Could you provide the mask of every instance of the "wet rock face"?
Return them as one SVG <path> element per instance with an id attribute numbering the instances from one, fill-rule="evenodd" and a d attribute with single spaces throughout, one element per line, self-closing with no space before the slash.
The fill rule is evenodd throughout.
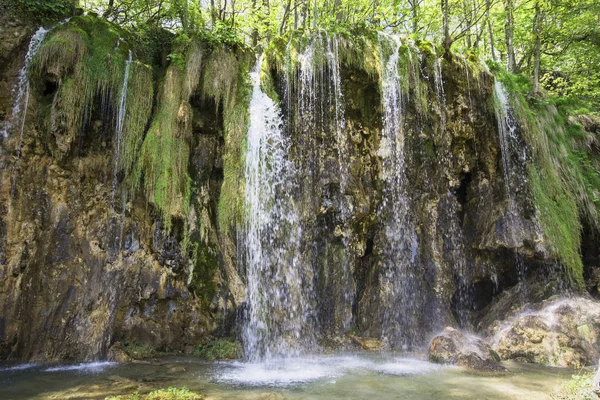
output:
<path id="1" fill-rule="evenodd" d="M 215 330 L 215 324 L 207 305 L 188 286 L 190 266 L 188 258 L 181 248 L 181 232 L 174 229 L 169 234 L 162 229 L 158 217 L 143 199 L 134 199 L 122 207 L 119 203 L 111 211 L 111 199 L 120 195 L 112 193 L 113 168 L 111 136 L 106 134 L 115 123 L 109 118 L 91 120 L 80 137 L 93 139 L 79 143 L 70 155 L 59 160 L 52 155 L 47 146 L 47 126 L 44 122 L 42 100 L 44 87 L 33 81 L 20 158 L 16 158 L 19 134 L 11 131 L 7 139 L 2 139 L 0 197 L 2 222 L 0 228 L 0 358 L 28 360 L 88 360 L 106 357 L 111 346 L 115 341 L 142 345 L 165 351 L 192 351 L 206 334 Z M 2 57 L 7 46 L 12 61 L 0 66 L 0 117 L 8 118 L 12 104 L 11 90 L 27 49 L 28 26 L 12 23 L 2 25 L 1 35 L 15 38 L 2 41 Z M 114 223 L 114 214 L 125 216 L 119 223 Z M 206 202 L 210 202 L 210 190 L 206 190 Z"/>
<path id="2" fill-rule="evenodd" d="M 600 303 L 589 298 L 575 297 L 573 298 L 553 299 L 534 305 L 527 305 L 523 307 L 515 314 L 503 321 L 497 321 L 488 329 L 493 347 L 502 359 L 564 367 L 577 368 L 595 363 L 600 355 Z"/>
<path id="3" fill-rule="evenodd" d="M 191 130 L 188 172 L 193 184 L 188 216 L 175 218 L 170 233 L 164 229 L 164 222 L 143 193 L 134 193 L 125 204 L 114 204 L 121 188 L 113 192 L 114 115 L 102 115 L 100 103 L 79 137 L 70 137 L 67 151 L 56 152 L 46 110 L 57 88 L 55 82 L 34 82 L 19 160 L 15 132 L 1 142 L 3 172 L 0 181 L 0 358 L 48 360 L 108 358 L 126 359 L 114 342 L 164 350 L 191 351 L 209 335 L 227 336 L 236 334 L 245 299 L 244 262 L 239 250 L 242 240 L 218 225 L 219 201 L 226 164 L 223 105 L 194 94 L 184 111 Z M 444 99 L 439 98 L 429 55 L 415 68 L 421 84 L 408 89 L 404 122 L 407 199 L 417 240 L 412 250 L 417 273 L 410 277 L 409 288 L 419 295 L 419 308 L 407 317 L 415 327 L 419 346 L 429 334 L 451 324 L 465 326 L 484 320 L 489 327 L 502 315 L 498 309 L 485 309 L 494 295 L 517 282 L 516 256 L 532 271 L 555 264 L 537 238 L 526 192 L 516 197 L 522 222 L 513 238 L 508 236 L 507 201 L 492 90 L 492 77 L 483 71 L 467 73 L 461 61 L 443 61 Z M 315 318 L 321 340 L 344 337 L 348 327 L 357 327 L 363 337 L 382 338 L 385 254 L 384 167 L 380 149 L 383 120 L 379 78 L 349 65 L 341 65 L 341 85 L 345 110 L 345 151 L 343 162 L 348 170 L 340 168 L 340 154 L 327 117 L 314 131 L 305 129 L 300 119 L 287 128 L 293 144 L 290 156 L 301 166 L 299 193 L 294 193 L 306 237 L 298 257 L 300 263 L 313 266 L 314 275 L 308 278 L 314 286 Z M 27 40 L 35 28 L 0 21 L 0 120 L 9 115 L 13 99 L 10 93 L 27 49 Z M 431 356 L 439 362 L 460 364 L 477 369 L 496 369 L 486 344 L 448 328 L 431 343 Z M 536 322 L 522 322 L 539 334 L 549 331 Z M 362 340 L 359 346 L 378 349 L 383 342 Z M 334 114 L 326 100 L 320 106 L 324 115 Z M 582 363 L 589 359 L 576 354 L 570 357 Z M 285 80 L 272 71 L 274 82 Z M 286 98 L 279 84 L 279 98 Z M 565 337 L 573 338 L 570 327 Z"/>
<path id="4" fill-rule="evenodd" d="M 433 338 L 429 347 L 429 361 L 442 364 L 450 364 L 464 367 L 480 371 L 505 371 L 505 368 L 499 364 L 499 357 L 492 349 L 489 344 L 479 337 L 465 334 L 451 327 L 446 327 L 441 333 Z"/>

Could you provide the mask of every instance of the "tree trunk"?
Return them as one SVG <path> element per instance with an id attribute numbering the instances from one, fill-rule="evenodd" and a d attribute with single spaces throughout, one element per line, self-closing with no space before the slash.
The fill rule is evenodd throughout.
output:
<path id="1" fill-rule="evenodd" d="M 412 29 L 412 33 L 415 34 L 418 32 L 418 25 L 420 12 L 419 11 L 419 1 L 421 0 L 411 0 L 413 1 L 409 1 L 409 3 L 411 7 L 411 15 Z"/>
<path id="2" fill-rule="evenodd" d="M 103 16 L 104 17 L 106 18 L 107 17 L 112 13 L 114 6 L 114 0 L 109 0 L 109 2 L 106 10 L 104 11 Z"/>
<path id="3" fill-rule="evenodd" d="M 303 0 L 302 20 L 302 26 L 305 30 L 308 18 L 308 4 L 310 0 Z"/>
<path id="4" fill-rule="evenodd" d="M 286 25 L 287 25 L 287 21 L 289 18 L 289 14 L 291 6 L 292 0 L 288 0 L 284 13 L 280 27 L 279 32 L 281 36 L 285 31 Z"/>
<path id="5" fill-rule="evenodd" d="M 298 25 L 299 27 L 298 20 L 298 0 L 294 0 L 294 30 L 298 30 Z"/>
<path id="6" fill-rule="evenodd" d="M 538 0 L 535 4 L 535 17 L 533 30 L 535 39 L 534 48 L 534 77 L 533 94 L 539 94 L 540 69 L 541 47 L 541 30 L 542 22 L 543 18 L 540 5 Z"/>
<path id="7" fill-rule="evenodd" d="M 473 14 L 473 11 L 470 6 L 469 1 L 463 1 L 463 6 L 464 18 L 466 25 L 465 29 L 469 30 L 466 35 L 467 48 L 472 48 L 472 32 L 471 30 L 473 25 L 473 21 L 475 18 Z"/>
<path id="8" fill-rule="evenodd" d="M 492 59 L 495 63 L 496 59 L 494 43 L 494 39 L 492 23 L 490 17 L 490 0 L 486 0 L 486 13 L 487 25 L 489 33 L 490 41 L 490 48 L 492 56 Z"/>
<path id="9" fill-rule="evenodd" d="M 343 5 L 342 0 L 335 0 L 334 3 L 334 10 L 337 22 L 342 22 L 344 18 Z"/>
<path id="10" fill-rule="evenodd" d="M 449 9 L 448 0 L 441 0 L 441 5 L 443 17 L 443 32 L 444 40 L 443 44 L 446 54 L 449 54 L 450 49 L 452 42 L 449 32 Z"/>
<path id="11" fill-rule="evenodd" d="M 513 38 L 514 36 L 514 17 L 513 13 L 514 9 L 513 2 L 512 0 L 505 0 L 505 10 L 506 14 L 505 21 L 505 32 L 507 51 L 507 67 L 509 72 L 513 73 L 517 72 L 515 57 Z"/>

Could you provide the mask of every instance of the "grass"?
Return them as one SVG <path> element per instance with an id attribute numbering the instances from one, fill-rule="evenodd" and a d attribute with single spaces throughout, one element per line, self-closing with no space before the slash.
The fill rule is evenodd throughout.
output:
<path id="1" fill-rule="evenodd" d="M 185 388 L 168 387 L 170 388 L 157 390 L 146 394 L 135 393 L 128 395 L 112 396 L 107 398 L 107 400 L 199 400 L 204 399 L 204 397 Z"/>
<path id="2" fill-rule="evenodd" d="M 571 380 L 556 391 L 550 395 L 553 400 L 597 400 L 598 396 L 593 392 L 592 381 L 593 374 L 586 374 L 582 375 L 573 375 Z"/>
<path id="3" fill-rule="evenodd" d="M 238 342 L 225 339 L 217 339 L 205 344 L 200 344 L 194 354 L 209 361 L 228 360 L 233 360 L 241 358 L 242 354 L 242 349 L 240 343 Z"/>

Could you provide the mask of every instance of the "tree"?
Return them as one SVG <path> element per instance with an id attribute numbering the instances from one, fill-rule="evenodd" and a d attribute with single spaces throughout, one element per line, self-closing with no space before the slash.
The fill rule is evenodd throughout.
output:
<path id="1" fill-rule="evenodd" d="M 507 67 L 509 71 L 514 73 L 517 72 L 516 61 L 513 38 L 514 38 L 514 6 L 512 0 L 505 0 L 505 33 L 507 56 Z"/>

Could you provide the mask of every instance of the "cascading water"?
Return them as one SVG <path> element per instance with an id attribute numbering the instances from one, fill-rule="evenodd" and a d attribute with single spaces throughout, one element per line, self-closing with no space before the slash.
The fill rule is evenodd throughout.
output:
<path id="1" fill-rule="evenodd" d="M 310 296 L 310 302 L 319 304 L 317 316 L 320 331 L 326 330 L 331 334 L 341 334 L 349 328 L 352 320 L 352 303 L 354 295 L 354 286 L 351 269 L 348 263 L 347 220 L 350 216 L 351 199 L 346 194 L 349 172 L 349 144 L 347 138 L 344 103 L 341 85 L 338 37 L 320 31 L 313 34 L 310 41 L 299 54 L 297 67 L 288 58 L 286 86 L 287 125 L 290 137 L 297 140 L 296 155 L 299 170 L 302 174 L 297 195 L 299 206 L 307 217 L 302 219 L 303 240 L 303 256 L 312 267 L 306 269 L 314 279 L 317 290 Z M 329 190 L 316 190 L 325 187 Z"/>
<path id="2" fill-rule="evenodd" d="M 31 38 L 22 69 L 20 69 L 16 88 L 12 91 L 16 94 L 10 118 L 6 120 L 5 125 L 0 131 L 0 135 L 5 138 L 9 136 L 9 131 L 13 128 L 14 124 L 21 128 L 21 133 L 26 118 L 29 96 L 29 84 L 28 73 L 32 62 L 40 48 L 46 36 L 53 28 L 46 29 L 41 26 Z"/>
<path id="3" fill-rule="evenodd" d="M 467 59 L 465 55 L 462 55 L 463 64 L 464 64 L 467 83 L 467 87 L 469 99 L 469 105 L 470 109 L 473 109 L 471 84 L 471 80 L 468 63 Z"/>
<path id="4" fill-rule="evenodd" d="M 301 263 L 299 258 L 301 233 L 299 217 L 290 196 L 296 181 L 296 167 L 288 159 L 290 142 L 283 134 L 281 112 L 277 104 L 260 89 L 260 74 L 263 56 L 261 56 L 250 75 L 253 87 L 250 103 L 250 123 L 247 136 L 248 144 L 245 169 L 246 182 L 245 199 L 247 207 L 245 249 L 247 277 L 247 314 L 243 331 L 243 339 L 246 358 L 251 361 L 267 360 L 279 357 L 298 356 L 304 349 L 314 347 L 314 306 L 309 299 L 314 289 L 306 269 L 310 267 Z"/>
<path id="5" fill-rule="evenodd" d="M 53 28 L 47 29 L 40 27 L 31 38 L 23 67 L 19 73 L 17 85 L 14 91 L 16 94 L 10 118 L 6 121 L 2 130 L 0 130 L 0 135 L 6 139 L 9 135 L 9 131 L 16 125 L 19 129 L 19 138 L 17 146 L 17 154 L 13 167 L 11 187 L 11 197 L 14 197 L 14 192 L 16 188 L 16 184 L 17 168 L 21 153 L 24 129 L 27 116 L 27 111 L 29 103 L 30 89 L 30 85 L 28 75 L 31 63 L 34 59 L 40 48 L 46 36 Z"/>
<path id="6" fill-rule="evenodd" d="M 504 181 L 508 200 L 506 219 L 507 230 L 509 245 L 515 247 L 515 263 L 519 280 L 524 281 L 526 273 L 526 267 L 521 257 L 516 250 L 519 244 L 519 230 L 523 230 L 523 223 L 520 217 L 515 196 L 527 182 L 527 175 L 525 169 L 527 161 L 527 154 L 526 149 L 518 135 L 518 123 L 510 107 L 507 93 L 501 82 L 495 79 L 494 92 L 500 142 Z"/>
<path id="7" fill-rule="evenodd" d="M 383 177 L 385 184 L 380 214 L 384 216 L 385 230 L 382 271 L 380 278 L 382 309 L 382 338 L 392 346 L 410 346 L 418 336 L 417 325 L 421 307 L 417 275 L 418 238 L 410 220 L 410 202 L 406 191 L 407 187 L 405 169 L 402 90 L 398 69 L 400 41 L 396 36 L 380 34 L 379 39 L 382 65 L 381 84 L 383 107 L 383 129 L 379 152 L 383 160 Z"/>
<path id="8" fill-rule="evenodd" d="M 434 64 L 434 76 L 437 100 L 440 111 L 440 115 L 441 121 L 442 132 L 444 132 L 446 128 L 446 98 L 444 89 L 442 67 L 442 62 L 441 58 L 437 57 Z"/>
<path id="9" fill-rule="evenodd" d="M 115 208 L 115 197 L 118 181 L 118 175 L 121 150 L 121 143 L 126 113 L 126 105 L 130 67 L 132 60 L 132 53 L 130 49 L 125 65 L 123 83 L 121 90 L 120 98 L 117 113 L 115 132 L 116 137 L 112 185 L 111 190 L 111 207 L 113 226 L 116 230 L 117 219 Z M 113 243 L 114 250 L 119 251 L 121 247 L 122 224 L 119 224 L 119 232 L 115 232 L 115 237 Z M 122 212 L 124 213 L 125 202 L 123 198 L 123 208 Z M 124 221 L 123 215 L 120 219 L 123 224 Z"/>
<path id="10" fill-rule="evenodd" d="M 345 129 L 344 100 L 341 85 L 341 76 L 339 58 L 339 43 L 336 35 L 330 36 L 328 34 L 327 39 L 327 52 L 326 56 L 327 62 L 327 69 L 329 73 L 328 80 L 330 85 L 328 98 L 330 105 L 334 110 L 334 119 L 333 123 L 335 131 L 338 161 L 341 182 L 340 183 L 342 196 L 343 196 L 347 185 L 348 174 L 348 162 L 347 157 L 349 152 Z M 343 201 L 342 213 L 346 216 L 348 212 L 347 203 Z"/>
<path id="11" fill-rule="evenodd" d="M 326 70 L 328 75 L 326 81 L 329 85 L 326 98 L 328 102 L 328 108 L 333 116 L 330 126 L 335 133 L 340 186 L 339 203 L 340 218 L 341 222 L 338 226 L 347 227 L 347 221 L 350 217 L 351 202 L 346 195 L 349 173 L 349 156 L 350 150 L 347 139 L 344 102 L 341 84 L 342 80 L 341 76 L 339 56 L 339 43 L 336 35 L 326 35 Z M 341 323 L 340 330 L 345 331 L 350 327 L 352 320 L 352 304 L 354 293 L 354 285 L 346 252 L 344 252 L 344 256 L 340 260 L 341 278 L 335 291 L 339 294 L 336 299 L 338 318 Z M 344 249 L 348 249 L 350 245 L 346 234 L 342 232 L 342 240 Z"/>

